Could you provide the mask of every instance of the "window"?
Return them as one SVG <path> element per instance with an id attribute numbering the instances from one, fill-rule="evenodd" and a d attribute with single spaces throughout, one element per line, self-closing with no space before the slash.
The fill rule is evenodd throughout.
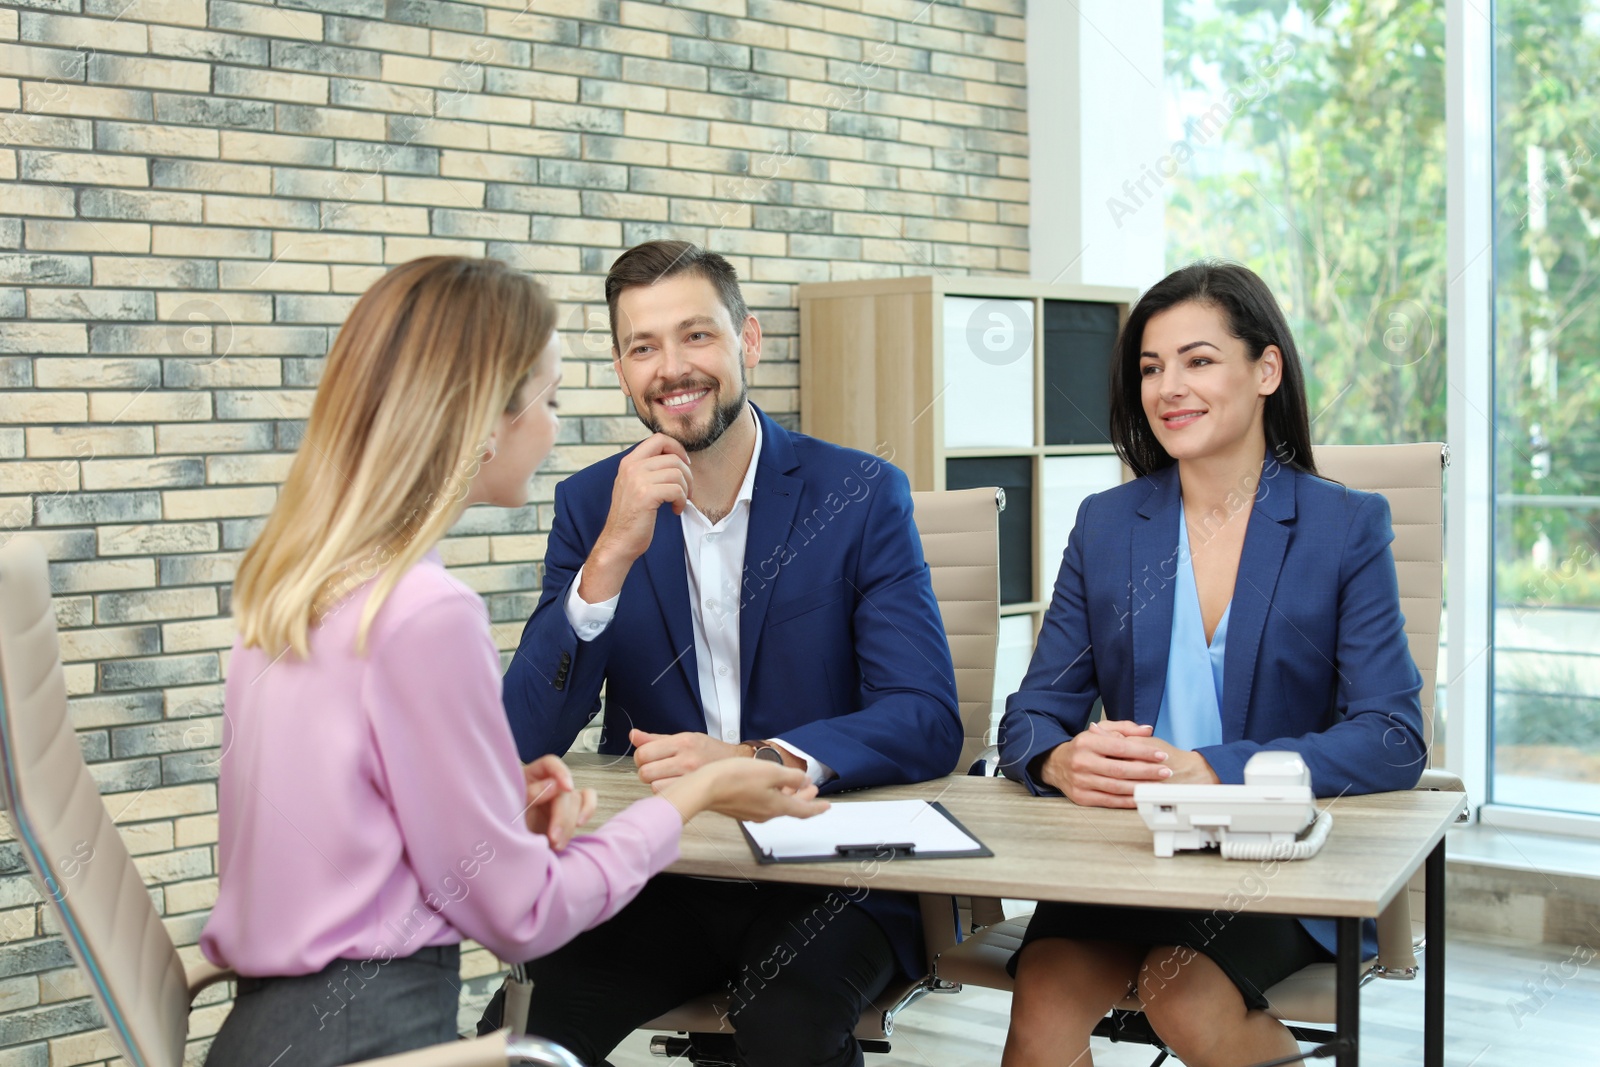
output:
<path id="1" fill-rule="evenodd" d="M 1444 5 L 1438 0 L 1402 0 L 1377 18 L 1369 5 L 1222 0 L 1167 0 L 1165 46 L 1170 154 L 1156 165 L 1166 192 L 1168 270 L 1205 256 L 1232 259 L 1251 267 L 1269 283 L 1286 313 L 1306 368 L 1315 442 L 1355 444 L 1445 438 L 1444 298 L 1446 286 Z"/>
<path id="2" fill-rule="evenodd" d="M 1499 804 L 1600 815 L 1600 157 L 1600 103 L 1592 89 L 1600 77 L 1600 4 L 1593 0 L 1501 0 L 1494 6 L 1494 280 L 1495 468 L 1491 800 Z"/>

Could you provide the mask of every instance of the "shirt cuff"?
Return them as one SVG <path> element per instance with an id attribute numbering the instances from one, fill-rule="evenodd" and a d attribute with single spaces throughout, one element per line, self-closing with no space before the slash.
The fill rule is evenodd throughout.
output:
<path id="1" fill-rule="evenodd" d="M 812 757 L 801 749 L 782 741 L 772 740 L 772 744 L 784 750 L 804 762 L 807 775 L 811 783 L 819 786 L 837 776 L 831 768 Z"/>
<path id="2" fill-rule="evenodd" d="M 610 625 L 615 613 L 621 593 L 597 604 L 588 604 L 579 594 L 583 570 L 581 566 L 571 585 L 565 605 L 566 618 L 580 640 L 586 642 L 593 641 Z"/>

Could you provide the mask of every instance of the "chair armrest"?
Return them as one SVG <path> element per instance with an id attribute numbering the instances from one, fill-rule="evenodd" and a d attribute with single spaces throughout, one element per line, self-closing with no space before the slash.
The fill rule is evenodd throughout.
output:
<path id="1" fill-rule="evenodd" d="M 189 998 L 191 1002 L 205 989 L 216 983 L 236 979 L 238 974 L 230 968 L 220 967 L 203 958 L 196 963 L 187 967 L 185 975 Z"/>
<path id="2" fill-rule="evenodd" d="M 1466 792 L 1464 783 L 1460 777 L 1444 769 L 1429 768 L 1423 771 L 1422 775 L 1418 782 L 1413 788 L 1419 790 Z"/>
<path id="3" fill-rule="evenodd" d="M 959 921 L 959 911 L 956 899 L 948 894 L 922 893 L 919 897 L 928 969 L 932 973 L 932 963 L 943 952 L 957 944 Z"/>
<path id="4" fill-rule="evenodd" d="M 1410 889 L 1403 888 L 1377 918 L 1378 956 L 1372 972 L 1382 978 L 1404 980 L 1414 979 L 1418 972 L 1410 905 Z"/>
<path id="5" fill-rule="evenodd" d="M 977 756 L 969 766 L 966 772 L 968 776 L 994 777 L 1003 776 L 1000 762 L 998 745 L 990 745 Z"/>
<path id="6" fill-rule="evenodd" d="M 974 929 L 997 925 L 1005 920 L 1001 898 L 973 897 L 970 901 L 971 922 Z"/>

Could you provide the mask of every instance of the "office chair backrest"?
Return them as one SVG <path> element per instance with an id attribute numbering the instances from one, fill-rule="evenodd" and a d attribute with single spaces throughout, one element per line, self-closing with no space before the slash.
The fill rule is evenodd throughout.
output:
<path id="1" fill-rule="evenodd" d="M 989 744 L 999 617 L 998 498 L 995 488 L 976 488 L 967 490 L 913 492 L 914 515 L 954 662 L 964 739 L 961 757 L 955 770 L 964 771 Z"/>
<path id="2" fill-rule="evenodd" d="M 1319 473 L 1350 488 L 1382 494 L 1389 502 L 1395 538 L 1393 544 L 1405 629 L 1413 658 L 1423 679 L 1421 698 L 1425 741 L 1432 752 L 1442 593 L 1443 527 L 1443 468 L 1448 459 L 1444 444 L 1436 442 L 1366 446 L 1316 446 L 1314 456 Z"/>
<path id="3" fill-rule="evenodd" d="M 45 557 L 37 544 L 15 537 L 0 550 L 0 767 L 7 808 L 24 856 L 60 926 L 69 949 L 83 970 L 112 1040 L 135 1067 L 175 1067 L 182 1062 L 188 1023 L 189 999 L 183 966 L 81 755 L 78 740 L 67 716 L 67 699 Z"/>

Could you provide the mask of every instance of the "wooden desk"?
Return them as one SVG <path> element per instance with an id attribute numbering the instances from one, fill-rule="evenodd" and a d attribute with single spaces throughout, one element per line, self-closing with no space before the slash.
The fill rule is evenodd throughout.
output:
<path id="1" fill-rule="evenodd" d="M 717 815 L 703 815 L 687 826 L 673 873 L 829 886 L 860 885 L 868 868 L 872 888 L 1046 901 L 1105 903 L 1113 894 L 1120 905 L 1331 917 L 1339 921 L 1338 1032 L 1351 1038 L 1337 1060 L 1341 1067 L 1357 1064 L 1360 920 L 1377 917 L 1421 866 L 1427 868 L 1425 1065 L 1443 1067 L 1444 833 L 1466 803 L 1462 793 L 1402 792 L 1324 800 L 1335 816 L 1334 830 L 1317 856 L 1305 861 L 1257 863 L 1225 860 L 1213 853 L 1182 853 L 1166 860 L 1154 856 L 1150 833 L 1136 812 L 1080 807 L 1065 801 L 1034 798 L 1019 784 L 1002 779 L 953 776 L 931 782 L 858 791 L 829 799 L 937 799 L 996 854 L 990 858 L 761 865 L 755 861 L 735 821 Z M 635 777 L 631 758 L 573 754 L 566 758 L 579 785 L 598 789 L 597 824 L 650 791 Z"/>

